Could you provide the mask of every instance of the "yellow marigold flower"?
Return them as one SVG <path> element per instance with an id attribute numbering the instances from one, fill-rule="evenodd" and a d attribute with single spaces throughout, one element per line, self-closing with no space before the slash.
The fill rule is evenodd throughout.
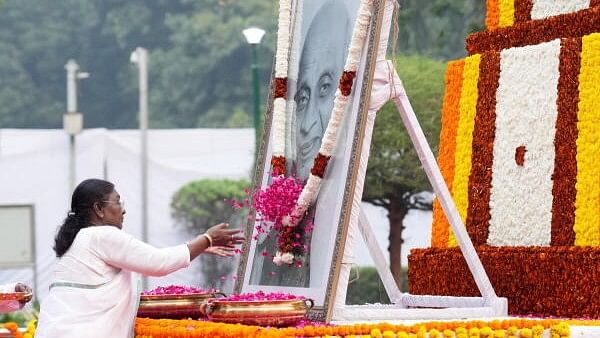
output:
<path id="1" fill-rule="evenodd" d="M 409 338 L 409 336 L 406 332 L 402 331 L 399 331 L 396 333 L 398 338 Z"/>
<path id="2" fill-rule="evenodd" d="M 453 331 L 449 329 L 446 329 L 443 331 L 444 337 L 449 338 L 453 338 L 455 335 L 454 331 Z"/>
<path id="3" fill-rule="evenodd" d="M 434 328 L 429 331 L 429 338 L 440 338 L 440 332 L 436 329 Z"/>
<path id="4" fill-rule="evenodd" d="M 459 334 L 467 334 L 468 332 L 466 328 L 462 327 L 458 327 L 456 330 L 456 333 Z"/>
<path id="5" fill-rule="evenodd" d="M 471 337 L 478 338 L 480 336 L 480 332 L 479 328 L 475 327 L 473 327 L 469 329 L 469 336 Z"/>
<path id="6" fill-rule="evenodd" d="M 376 338 L 382 338 L 383 336 L 380 330 L 381 329 L 375 328 L 371 330 L 370 335 L 371 337 Z"/>
<path id="7" fill-rule="evenodd" d="M 495 330 L 494 333 L 494 338 L 505 338 L 506 334 L 505 330 L 501 329 L 497 330 Z"/>
<path id="8" fill-rule="evenodd" d="M 487 326 L 481 328 L 480 333 L 481 336 L 486 337 L 490 337 L 492 336 L 494 332 L 491 327 Z"/>
<path id="9" fill-rule="evenodd" d="M 544 331 L 544 327 L 541 325 L 534 325 L 532 329 L 534 337 L 537 338 L 538 338 L 542 335 Z"/>
<path id="10" fill-rule="evenodd" d="M 527 328 L 524 328 L 520 330 L 520 337 L 525 338 L 531 338 L 533 334 L 531 329 Z"/>
<path id="11" fill-rule="evenodd" d="M 396 335 L 393 331 L 387 330 L 383 332 L 383 338 L 395 338 L 396 336 Z"/>

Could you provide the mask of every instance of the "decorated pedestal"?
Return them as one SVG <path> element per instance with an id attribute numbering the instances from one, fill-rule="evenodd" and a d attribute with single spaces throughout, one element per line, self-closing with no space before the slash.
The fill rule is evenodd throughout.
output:
<path id="1" fill-rule="evenodd" d="M 497 294 L 508 299 L 509 313 L 577 317 L 600 317 L 600 224 L 600 115 L 600 5 L 599 1 L 488 0 L 486 31 L 473 34 L 467 38 L 468 58 L 449 62 L 446 74 L 446 93 L 444 98 L 439 158 L 440 167 L 457 207 Z M 432 248 L 414 250 L 409 258 L 409 290 L 411 294 L 472 296 L 478 294 L 443 213 L 436 202 L 432 232 Z"/>

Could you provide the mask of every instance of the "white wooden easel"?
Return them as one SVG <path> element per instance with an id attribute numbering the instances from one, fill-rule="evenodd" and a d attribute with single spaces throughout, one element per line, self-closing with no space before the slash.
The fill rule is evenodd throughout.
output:
<path id="1" fill-rule="evenodd" d="M 377 56 L 377 61 L 371 94 L 371 98 L 361 152 L 359 170 L 356 182 L 348 232 L 344 246 L 344 252 L 331 316 L 333 321 L 391 320 L 476 318 L 507 316 L 507 300 L 497 296 L 470 239 L 432 152 L 428 144 L 405 92 L 401 81 L 391 61 L 385 59 L 390 27 L 396 0 L 385 0 L 384 16 Z M 384 252 L 375 239 L 374 233 L 363 210 L 360 206 L 372 134 L 376 112 L 389 100 L 394 101 L 429 180 L 449 221 L 463 255 L 482 297 L 462 297 L 413 295 L 401 292 L 397 286 L 385 259 Z M 386 291 L 393 305 L 345 305 L 348 281 L 353 259 L 354 245 L 359 233 L 363 238 L 373 259 Z"/>

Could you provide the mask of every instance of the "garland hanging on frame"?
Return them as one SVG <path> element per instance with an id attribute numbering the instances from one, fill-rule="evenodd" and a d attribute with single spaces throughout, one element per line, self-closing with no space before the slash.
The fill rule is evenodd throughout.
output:
<path id="1" fill-rule="evenodd" d="M 272 183 L 252 196 L 252 205 L 258 214 L 255 239 L 261 234 L 274 230 L 276 234 L 277 250 L 272 261 L 279 266 L 284 264 L 302 266 L 302 257 L 309 248 L 301 242 L 304 235 L 313 229 L 311 221 L 300 230 L 297 225 L 305 216 L 309 208 L 315 201 L 336 143 L 338 130 L 344 117 L 349 98 L 358 69 L 372 14 L 373 0 L 361 0 L 345 64 L 335 95 L 333 107 L 320 148 L 315 158 L 306 183 L 300 182 L 296 177 L 287 176 L 285 151 L 286 137 L 286 117 L 288 70 L 290 48 L 291 20 L 291 0 L 281 0 L 278 20 L 277 49 L 275 59 L 275 74 L 273 90 L 273 144 L 271 162 Z"/>

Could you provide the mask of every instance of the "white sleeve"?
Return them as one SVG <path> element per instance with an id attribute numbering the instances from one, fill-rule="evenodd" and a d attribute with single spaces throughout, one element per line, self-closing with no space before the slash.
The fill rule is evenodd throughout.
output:
<path id="1" fill-rule="evenodd" d="M 139 240 L 119 229 L 107 226 L 97 230 L 91 241 L 91 250 L 95 251 L 98 256 L 108 264 L 117 267 L 151 276 L 163 276 L 190 265 L 190 255 L 188 247 L 184 244 L 176 246 L 164 248 L 157 248 Z"/>

